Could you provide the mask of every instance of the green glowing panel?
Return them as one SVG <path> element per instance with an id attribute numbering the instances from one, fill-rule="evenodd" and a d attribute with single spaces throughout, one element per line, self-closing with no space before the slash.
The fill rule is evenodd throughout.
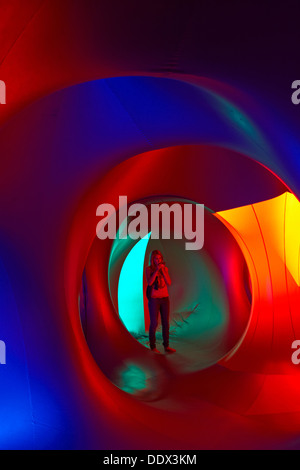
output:
<path id="1" fill-rule="evenodd" d="M 120 274 L 118 286 L 118 310 L 120 318 L 130 333 L 139 334 L 145 334 L 144 308 L 143 291 L 143 275 L 145 255 L 151 232 L 136 243 L 127 256 L 122 267 Z"/>

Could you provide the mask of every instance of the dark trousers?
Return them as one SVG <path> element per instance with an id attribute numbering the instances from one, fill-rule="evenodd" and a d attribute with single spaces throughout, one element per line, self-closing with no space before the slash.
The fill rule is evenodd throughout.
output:
<path id="1" fill-rule="evenodd" d="M 162 298 L 150 298 L 148 303 L 150 318 L 149 336 L 150 344 L 150 348 L 152 349 L 156 347 L 156 341 L 155 334 L 158 323 L 158 316 L 160 311 L 161 317 L 162 331 L 163 337 L 163 341 L 164 347 L 169 347 L 169 318 L 170 302 L 169 297 L 164 297 Z"/>

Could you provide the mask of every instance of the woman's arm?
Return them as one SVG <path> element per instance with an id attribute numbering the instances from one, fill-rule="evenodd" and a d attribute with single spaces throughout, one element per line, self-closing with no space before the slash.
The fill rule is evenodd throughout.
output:
<path id="1" fill-rule="evenodd" d="M 148 285 L 151 286 L 154 282 L 159 270 L 158 268 L 151 274 L 153 275 L 150 275 L 150 271 L 147 266 L 146 269 L 146 277 Z"/>
<path id="2" fill-rule="evenodd" d="M 165 280 L 168 285 L 171 285 L 171 280 L 168 272 L 168 268 L 166 266 L 162 266 L 161 269 L 161 271 Z"/>

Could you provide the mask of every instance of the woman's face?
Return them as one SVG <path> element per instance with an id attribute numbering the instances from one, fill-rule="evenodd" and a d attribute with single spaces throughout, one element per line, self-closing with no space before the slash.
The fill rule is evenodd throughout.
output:
<path id="1" fill-rule="evenodd" d="M 162 256 L 160 255 L 155 255 L 154 258 L 154 265 L 158 266 L 162 261 Z"/>

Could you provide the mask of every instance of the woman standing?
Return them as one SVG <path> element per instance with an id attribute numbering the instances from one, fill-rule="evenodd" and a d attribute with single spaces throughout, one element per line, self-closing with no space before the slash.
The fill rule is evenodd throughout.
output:
<path id="1" fill-rule="evenodd" d="M 149 338 L 151 351 L 159 353 L 156 347 L 156 338 L 155 334 L 158 323 L 158 314 L 160 313 L 161 317 L 163 340 L 163 344 L 166 352 L 171 353 L 176 352 L 176 350 L 169 347 L 169 317 L 170 303 L 169 299 L 168 286 L 171 285 L 171 280 L 166 266 L 163 260 L 163 256 L 159 250 L 155 250 L 151 252 L 150 263 L 146 268 L 146 277 L 150 293 L 148 298 L 148 302 L 150 318 Z"/>

